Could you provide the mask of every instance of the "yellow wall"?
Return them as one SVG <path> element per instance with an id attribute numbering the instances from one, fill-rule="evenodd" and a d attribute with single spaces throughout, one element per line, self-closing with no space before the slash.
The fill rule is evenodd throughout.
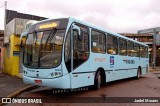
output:
<path id="1" fill-rule="evenodd" d="M 8 47 L 9 46 L 5 47 L 4 52 L 4 68 L 3 72 L 5 73 L 9 73 L 7 74 L 18 76 L 19 70 L 19 55 L 15 56 L 14 54 L 13 56 L 13 51 L 19 51 L 20 43 L 20 36 L 16 35 L 11 35 L 10 38 L 10 45 L 9 43 L 10 49 L 7 49 Z M 7 53 L 8 52 L 10 53 Z"/>

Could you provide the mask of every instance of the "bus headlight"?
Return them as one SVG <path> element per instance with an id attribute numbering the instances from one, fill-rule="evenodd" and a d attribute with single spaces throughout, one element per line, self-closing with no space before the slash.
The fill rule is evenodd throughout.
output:
<path id="1" fill-rule="evenodd" d="M 52 74 L 51 72 L 51 77 L 58 77 L 62 76 L 62 72 L 53 72 Z"/>

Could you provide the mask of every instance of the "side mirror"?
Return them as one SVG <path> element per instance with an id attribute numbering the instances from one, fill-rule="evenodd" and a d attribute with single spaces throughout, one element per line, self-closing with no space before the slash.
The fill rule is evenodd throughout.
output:
<path id="1" fill-rule="evenodd" d="M 22 41 L 22 38 L 27 36 L 28 33 L 27 32 L 23 32 L 20 37 L 20 41 Z"/>
<path id="2" fill-rule="evenodd" d="M 75 31 L 77 30 L 78 32 L 78 36 L 82 35 L 81 34 L 81 31 L 79 27 L 77 25 L 73 25 L 72 30 Z"/>
<path id="3" fill-rule="evenodd" d="M 78 33 L 78 40 L 82 40 L 82 33 L 80 27 L 76 26 L 78 25 L 73 25 L 72 29 L 73 31 L 77 31 Z"/>
<path id="4" fill-rule="evenodd" d="M 23 32 L 20 37 L 20 48 L 24 47 L 23 46 L 23 43 L 22 38 L 27 36 L 28 33 L 27 32 Z"/>

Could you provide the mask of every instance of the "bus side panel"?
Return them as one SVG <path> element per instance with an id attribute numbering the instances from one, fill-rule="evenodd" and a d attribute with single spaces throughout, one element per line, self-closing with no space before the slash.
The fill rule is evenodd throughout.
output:
<path id="1" fill-rule="evenodd" d="M 126 56 L 122 56 L 118 55 L 116 57 L 115 69 L 115 73 L 117 77 L 117 79 L 122 79 L 127 77 L 128 75 L 126 73 L 126 64 L 125 59 L 126 61 Z"/>
<path id="2" fill-rule="evenodd" d="M 139 63 L 141 63 L 141 67 L 142 75 L 146 74 L 147 72 L 147 70 L 148 66 L 147 68 L 148 64 L 148 60 L 149 62 L 148 58 L 141 58 L 141 62 Z"/>
<path id="3" fill-rule="evenodd" d="M 127 56 L 126 61 L 126 71 L 127 77 L 125 78 L 135 77 L 137 75 L 137 71 L 139 64 L 139 57 L 135 57 Z"/>
<path id="4" fill-rule="evenodd" d="M 118 66 L 118 56 L 116 55 L 112 55 L 106 54 L 107 58 L 107 69 L 105 69 L 110 71 L 108 72 L 107 73 L 106 78 L 106 82 L 113 81 L 119 79 L 120 75 L 117 74 L 117 76 L 115 71 L 117 64 Z"/>
<path id="5" fill-rule="evenodd" d="M 71 88 L 77 88 L 85 86 L 93 85 L 94 83 L 94 72 L 90 70 L 90 61 L 88 60 L 82 64 L 75 69 L 74 68 L 73 72 L 70 73 L 71 79 Z"/>
<path id="6" fill-rule="evenodd" d="M 112 76 L 113 72 L 114 71 L 109 70 L 108 67 L 109 58 L 108 57 L 106 54 L 98 53 L 91 53 L 90 60 L 91 67 L 90 67 L 92 71 L 96 72 L 99 68 L 103 68 L 105 72 L 106 76 L 106 81 L 110 81 L 114 79 L 111 78 L 114 78 L 109 76 Z"/>

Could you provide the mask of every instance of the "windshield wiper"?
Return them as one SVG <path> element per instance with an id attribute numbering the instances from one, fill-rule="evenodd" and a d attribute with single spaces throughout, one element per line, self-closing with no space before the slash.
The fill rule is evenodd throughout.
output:
<path id="1" fill-rule="evenodd" d="M 55 28 L 51 29 L 51 30 L 45 43 L 44 51 L 45 51 L 48 43 L 49 41 L 50 43 L 56 33 L 57 29 Z M 40 51 L 41 51 L 42 47 L 42 41 L 43 37 L 41 40 L 40 50 L 39 50 L 38 63 L 38 67 L 40 67 L 40 61 L 41 55 L 42 55 Z"/>
<path id="2" fill-rule="evenodd" d="M 50 32 L 47 39 L 45 43 L 45 46 L 44 50 L 46 50 L 46 45 L 47 47 L 48 42 L 51 42 L 53 38 L 57 31 L 56 27 L 55 29 L 54 27 Z"/>

